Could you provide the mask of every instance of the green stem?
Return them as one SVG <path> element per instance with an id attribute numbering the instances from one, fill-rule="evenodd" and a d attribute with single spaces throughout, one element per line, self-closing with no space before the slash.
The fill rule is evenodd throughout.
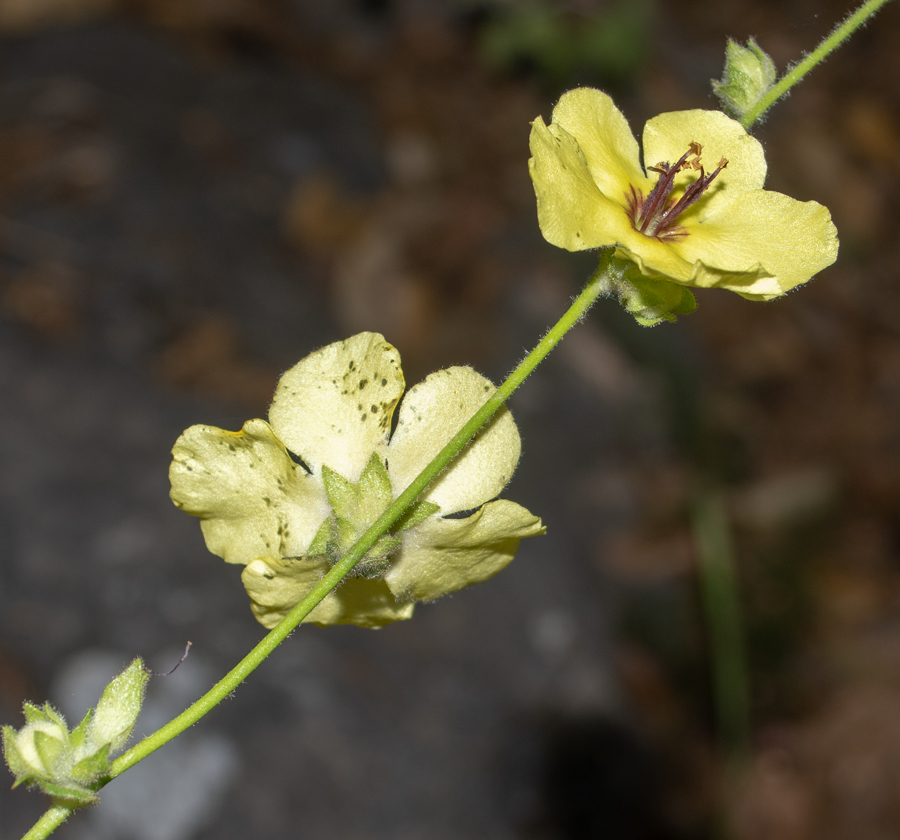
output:
<path id="1" fill-rule="evenodd" d="M 857 29 L 878 11 L 889 0 L 869 0 L 846 19 L 810 53 L 805 56 L 801 61 L 789 69 L 776 84 L 753 105 L 739 120 L 746 130 L 755 122 L 781 97 L 796 84 L 819 63 L 838 47 Z"/>
<path id="2" fill-rule="evenodd" d="M 72 812 L 72 809 L 61 805 L 52 805 L 22 838 L 22 840 L 40 840 L 48 836 L 66 820 Z"/>
<path id="3" fill-rule="evenodd" d="M 736 769 L 748 756 L 750 735 L 749 684 L 734 554 L 726 508 L 720 496 L 709 492 L 700 492 L 693 506 L 693 527 L 699 555 L 699 579 L 702 603 L 706 618 L 712 663 L 714 699 L 720 746 L 724 752 L 729 769 Z"/>
<path id="4" fill-rule="evenodd" d="M 611 289 L 609 276 L 611 252 L 604 252 L 598 269 L 565 313 L 497 390 L 446 445 L 433 460 L 384 512 L 347 553 L 323 578 L 247 656 L 206 694 L 175 718 L 112 762 L 109 774 L 98 789 L 158 749 L 197 722 L 236 689 L 263 661 L 341 581 L 438 475 L 447 466 L 587 311 L 599 296 Z M 68 810 L 61 816 L 50 816 L 60 808 L 53 806 L 22 840 L 43 840 L 68 816 Z"/>

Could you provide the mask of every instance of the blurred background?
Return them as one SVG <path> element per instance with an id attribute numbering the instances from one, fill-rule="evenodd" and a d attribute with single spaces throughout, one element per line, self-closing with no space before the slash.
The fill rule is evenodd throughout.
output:
<path id="1" fill-rule="evenodd" d="M 842 238 L 839 261 L 806 287 L 773 304 L 750 303 L 726 292 L 699 293 L 697 313 L 647 331 L 605 300 L 511 401 L 524 440 L 523 462 L 505 494 L 544 518 L 549 535 L 525 543 L 507 572 L 383 630 L 304 627 L 203 723 L 104 790 L 102 806 L 74 816 L 58 837 L 149 840 L 315 837 L 319 840 L 618 839 L 875 840 L 900 836 L 900 159 L 900 4 L 890 4 L 755 130 L 768 151 L 770 188 L 829 205 Z M 313 349 L 361 330 L 380 330 L 401 352 L 410 384 L 437 368 L 467 363 L 499 381 L 562 310 L 592 269 L 592 257 L 559 252 L 540 238 L 526 165 L 529 122 L 570 86 L 592 84 L 613 93 L 636 130 L 658 111 L 716 107 L 708 81 L 720 75 L 726 37 L 755 37 L 782 69 L 814 46 L 847 11 L 849 0 L 493 0 L 0 0 L 0 721 L 20 726 L 22 701 L 50 699 L 77 721 L 111 676 L 137 654 L 168 671 L 190 638 L 193 652 L 174 676 L 155 679 L 138 730 L 145 734 L 192 702 L 261 637 L 235 568 L 206 553 L 197 522 L 169 504 L 166 474 L 172 443 L 193 422 L 232 428 L 264 413 L 279 374 Z M 690 504 L 699 485 L 715 488 L 733 534 L 750 676 L 751 748 L 742 769 L 725 777 L 711 686 L 710 633 L 702 611 Z M 45 808 L 43 796 L 0 786 L 0 839 L 18 838 Z"/>

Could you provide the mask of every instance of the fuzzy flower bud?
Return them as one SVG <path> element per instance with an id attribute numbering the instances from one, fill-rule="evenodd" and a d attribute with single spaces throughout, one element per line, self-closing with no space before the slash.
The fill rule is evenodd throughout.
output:
<path id="1" fill-rule="evenodd" d="M 777 76 L 776 68 L 771 58 L 750 38 L 745 47 L 730 39 L 727 45 L 724 70 L 722 80 L 712 80 L 713 90 L 725 110 L 735 117 L 740 117 L 750 109 L 775 83 Z"/>
<path id="2" fill-rule="evenodd" d="M 2 727 L 3 757 L 15 777 L 14 787 L 23 784 L 36 787 L 72 808 L 96 803 L 96 783 L 109 772 L 109 756 L 123 748 L 139 713 L 148 676 L 141 659 L 137 659 L 107 686 L 95 712 L 89 710 L 77 727 L 70 732 L 63 717 L 48 703 L 41 707 L 26 703 L 24 707 L 26 724 L 19 732 L 9 726 Z"/>
<path id="3" fill-rule="evenodd" d="M 149 674 L 142 662 L 138 657 L 129 666 L 106 687 L 94 713 L 87 730 L 87 738 L 93 745 L 108 745 L 111 753 L 119 752 L 128 740 L 141 708 Z"/>

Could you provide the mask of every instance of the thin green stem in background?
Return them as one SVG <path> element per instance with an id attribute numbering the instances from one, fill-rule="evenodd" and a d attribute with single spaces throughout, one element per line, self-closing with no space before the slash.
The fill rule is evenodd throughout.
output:
<path id="1" fill-rule="evenodd" d="M 772 105 L 795 85 L 819 63 L 838 47 L 855 31 L 877 12 L 889 0 L 869 0 L 840 24 L 816 48 L 790 69 L 740 118 L 740 122 L 746 130 L 763 115 Z"/>
<path id="2" fill-rule="evenodd" d="M 696 497 L 693 508 L 693 529 L 699 557 L 698 573 L 702 606 L 708 631 L 712 669 L 714 702 L 720 747 L 724 752 L 729 769 L 738 768 L 749 755 L 750 730 L 749 681 L 734 552 L 726 507 L 720 495 L 706 490 Z"/>
<path id="3" fill-rule="evenodd" d="M 161 747 L 198 721 L 235 690 L 263 661 L 341 581 L 438 475 L 462 450 L 566 334 L 586 313 L 599 296 L 611 290 L 609 274 L 611 251 L 603 252 L 599 268 L 565 313 L 489 399 L 445 446 L 434 459 L 382 514 L 347 553 L 323 578 L 247 656 L 206 694 L 175 718 L 112 762 L 109 775 L 104 781 L 104 785 Z M 55 803 L 21 840 L 44 840 L 71 814 L 71 809 Z"/>

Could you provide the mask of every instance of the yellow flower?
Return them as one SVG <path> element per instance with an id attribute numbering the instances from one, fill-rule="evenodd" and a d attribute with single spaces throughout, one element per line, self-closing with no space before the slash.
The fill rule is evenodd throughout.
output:
<path id="1" fill-rule="evenodd" d="M 469 367 L 456 367 L 434 373 L 406 394 L 392 435 L 392 418 L 405 386 L 397 350 L 376 333 L 363 333 L 313 352 L 281 377 L 269 412 L 270 423 L 251 419 L 238 433 L 207 426 L 192 426 L 176 441 L 170 473 L 174 504 L 200 519 L 208 549 L 228 562 L 245 565 L 242 577 L 254 614 L 265 627 L 272 627 L 299 602 L 364 531 L 409 484 L 495 390 L 492 384 Z M 514 558 L 520 539 L 545 532 L 539 519 L 511 501 L 493 500 L 508 483 L 520 456 L 520 438 L 510 412 L 504 407 L 367 555 L 347 578 L 304 619 L 321 624 L 352 623 L 373 628 L 412 616 L 415 600 L 430 601 L 495 575 Z M 466 517 L 444 518 L 464 511 L 475 511 Z"/>
<path id="2" fill-rule="evenodd" d="M 762 189 L 766 175 L 766 162 L 761 144 L 738 123 L 719 111 L 694 110 L 666 113 L 650 119 L 644 127 L 642 168 L 638 145 L 623 115 L 605 93 L 584 87 L 565 93 L 554 109 L 550 127 L 537 117 L 532 126 L 530 170 L 537 198 L 539 225 L 548 242 L 571 251 L 614 247 L 616 257 L 633 262 L 658 293 L 666 294 L 654 281 L 670 281 L 681 286 L 728 289 L 752 300 L 770 300 L 801 284 L 835 261 L 839 242 L 827 208 L 813 202 L 800 202 L 782 194 Z"/>

